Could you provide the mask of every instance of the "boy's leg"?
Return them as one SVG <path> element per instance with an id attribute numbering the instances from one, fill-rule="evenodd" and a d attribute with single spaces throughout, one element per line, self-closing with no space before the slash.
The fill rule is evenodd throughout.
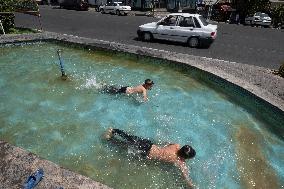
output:
<path id="1" fill-rule="evenodd" d="M 130 135 L 123 131 L 118 129 L 113 129 L 112 132 L 114 136 L 115 134 L 128 141 L 128 142 L 135 143 L 139 141 L 139 140 L 143 140 L 142 138 L 132 135 Z"/>
<path id="2" fill-rule="evenodd" d="M 130 135 L 122 130 L 118 129 L 114 129 L 110 128 L 107 133 L 107 139 L 113 139 L 110 141 L 114 141 L 117 143 L 122 144 L 125 146 L 130 146 L 134 147 L 138 150 L 141 155 L 146 156 L 151 148 L 152 144 L 153 144 L 150 140 L 141 138 L 137 136 L 131 135 Z M 118 135 L 121 139 L 117 138 L 114 138 L 114 135 Z"/>
<path id="3" fill-rule="evenodd" d="M 113 86 L 110 86 L 106 85 L 102 87 L 102 92 L 112 94 L 117 94 L 119 90 L 117 87 Z"/>

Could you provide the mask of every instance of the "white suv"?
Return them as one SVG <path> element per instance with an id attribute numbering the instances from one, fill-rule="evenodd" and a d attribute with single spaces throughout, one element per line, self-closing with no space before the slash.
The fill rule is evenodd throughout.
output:
<path id="1" fill-rule="evenodd" d="M 158 39 L 174 41 L 182 42 L 186 43 L 191 47 L 197 47 L 204 46 L 209 47 L 217 36 L 217 25 L 208 24 L 206 20 L 202 16 L 198 14 L 180 13 L 172 13 L 161 19 L 160 21 L 156 22 L 149 23 L 139 26 L 139 30 L 137 31 L 138 37 L 144 41 L 150 41 L 153 39 Z"/>

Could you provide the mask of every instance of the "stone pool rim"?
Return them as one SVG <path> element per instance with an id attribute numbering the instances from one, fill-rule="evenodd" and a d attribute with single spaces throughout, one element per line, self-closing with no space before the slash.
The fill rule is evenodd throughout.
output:
<path id="1" fill-rule="evenodd" d="M 66 43 L 71 43 L 77 45 L 104 50 L 108 50 L 155 58 L 172 62 L 179 64 L 184 64 L 202 71 L 208 74 L 211 74 L 224 81 L 242 89 L 269 104 L 274 108 L 278 109 L 282 113 L 284 113 L 284 78 L 274 74 L 272 70 L 262 67 L 227 61 L 185 54 L 150 48 L 124 44 L 102 40 L 87 38 L 64 34 L 60 34 L 52 32 L 42 32 L 44 33 L 26 34 L 17 35 L 13 34 L 0 36 L 0 45 L 19 43 L 43 41 L 41 42 L 56 41 Z"/>

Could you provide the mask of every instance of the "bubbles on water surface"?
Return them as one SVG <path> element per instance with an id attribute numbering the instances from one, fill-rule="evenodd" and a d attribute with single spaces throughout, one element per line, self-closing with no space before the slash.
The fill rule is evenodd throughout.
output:
<path id="1" fill-rule="evenodd" d="M 95 77 L 93 78 L 86 79 L 86 83 L 85 83 L 84 87 L 88 89 L 93 87 L 97 88 L 98 86 L 98 84 Z"/>

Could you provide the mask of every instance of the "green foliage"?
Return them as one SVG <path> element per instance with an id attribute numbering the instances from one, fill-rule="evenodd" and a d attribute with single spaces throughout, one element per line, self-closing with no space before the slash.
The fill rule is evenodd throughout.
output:
<path id="1" fill-rule="evenodd" d="M 284 61 L 283 63 L 280 67 L 278 71 L 278 75 L 279 75 L 284 78 Z"/>
<path id="2" fill-rule="evenodd" d="M 32 29 L 26 28 L 12 28 L 7 32 L 13 34 L 17 34 L 32 33 L 37 33 L 37 31 Z"/>
<path id="3" fill-rule="evenodd" d="M 33 0 L 17 0 L 15 1 L 14 2 L 14 6 L 16 10 L 32 11 L 38 11 L 38 7 L 37 3 Z"/>
<path id="4" fill-rule="evenodd" d="M 34 0 L 0 0 L 0 19 L 3 25 L 5 31 L 8 31 L 15 27 L 14 20 L 15 16 L 14 16 L 13 12 L 20 11 L 38 11 L 38 6 Z"/>
<path id="5" fill-rule="evenodd" d="M 15 26 L 14 21 L 15 15 L 13 13 L 9 13 L 1 14 L 0 12 L 0 19 L 2 23 L 4 30 L 5 32 L 6 30 L 6 32 L 12 28 L 16 27 Z M 1 29 L 0 32 L 2 32 Z"/>
<path id="6" fill-rule="evenodd" d="M 278 27 L 279 22 L 280 23 L 284 24 L 284 6 L 282 3 L 282 5 L 275 7 L 271 10 L 271 14 L 273 19 L 272 18 L 273 26 Z"/>
<path id="7" fill-rule="evenodd" d="M 246 9 L 244 10 L 246 15 L 251 15 L 255 13 L 256 12 L 263 12 L 268 13 L 269 11 L 269 7 L 270 5 L 269 0 L 246 0 L 248 1 L 244 1 L 245 5 L 244 8 Z"/>
<path id="8" fill-rule="evenodd" d="M 13 0 L 0 0 L 0 12 L 12 12 L 14 11 L 14 7 L 13 5 L 15 1 Z"/>

